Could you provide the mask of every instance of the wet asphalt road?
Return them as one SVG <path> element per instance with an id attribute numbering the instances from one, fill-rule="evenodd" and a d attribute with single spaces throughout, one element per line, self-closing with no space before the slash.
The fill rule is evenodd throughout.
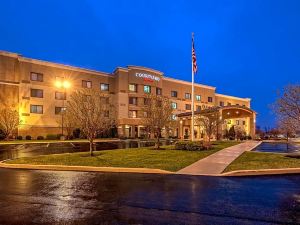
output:
<path id="1" fill-rule="evenodd" d="M 103 224 L 147 224 L 151 225 L 168 224 L 295 224 L 300 224 L 300 175 L 223 178 L 170 175 L 155 175 L 133 174 L 103 173 L 34 171 L 24 170 L 0 169 L 0 224 L 26 225 L 31 224 L 61 224 L 65 225 L 74 224 L 78 225 Z"/>

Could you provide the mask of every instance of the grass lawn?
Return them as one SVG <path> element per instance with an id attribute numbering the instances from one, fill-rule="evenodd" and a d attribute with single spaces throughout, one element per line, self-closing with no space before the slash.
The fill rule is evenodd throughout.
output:
<path id="1" fill-rule="evenodd" d="M 283 154 L 273 153 L 251 152 L 245 152 L 226 168 L 224 172 L 234 171 L 237 170 L 248 170 L 267 169 L 271 169 L 292 168 L 300 168 L 300 159 L 285 157 L 285 155 Z"/>
<path id="2" fill-rule="evenodd" d="M 5 163 L 16 164 L 52 165 L 61 165 L 84 166 L 107 167 L 116 167 L 139 168 L 150 168 L 161 169 L 169 171 L 176 171 L 189 165 L 198 160 L 203 158 L 224 148 L 237 144 L 238 142 L 229 141 L 225 142 L 215 142 L 213 150 L 197 151 L 191 151 L 173 150 L 174 145 L 165 147 L 165 150 L 154 150 L 150 148 L 121 149 L 117 150 L 107 150 L 94 152 L 96 156 L 90 157 L 88 152 L 57 154 L 24 158 L 8 161 Z"/>

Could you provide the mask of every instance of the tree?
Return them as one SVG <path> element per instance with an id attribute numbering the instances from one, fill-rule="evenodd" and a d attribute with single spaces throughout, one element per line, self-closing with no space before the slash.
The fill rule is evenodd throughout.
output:
<path id="1" fill-rule="evenodd" d="M 197 124 L 203 127 L 204 130 L 207 138 L 208 138 L 208 144 L 209 148 L 210 146 L 211 139 L 213 135 L 218 136 L 218 127 L 221 122 L 220 115 L 219 111 L 215 110 L 213 110 L 211 111 L 203 114 L 199 114 L 199 115 L 195 117 L 196 124 Z"/>
<path id="2" fill-rule="evenodd" d="M 116 124 L 114 107 L 109 96 L 103 94 L 99 91 L 92 89 L 85 89 L 83 90 L 78 90 L 71 94 L 70 99 L 67 104 L 67 110 L 70 116 L 75 123 L 76 127 L 80 128 L 80 129 L 89 141 L 90 145 L 90 155 L 93 156 L 94 144 L 94 140 L 98 134 L 112 127 Z"/>
<path id="3" fill-rule="evenodd" d="M 230 140 L 234 140 L 236 136 L 235 128 L 234 124 L 233 126 L 231 126 L 228 132 L 228 135 Z"/>
<path id="4" fill-rule="evenodd" d="M 287 140 L 288 142 L 289 137 L 290 137 L 294 134 L 296 133 L 297 129 L 299 129 L 296 124 L 295 124 L 293 119 L 289 118 L 288 118 L 284 117 L 286 118 L 281 118 L 278 122 L 278 126 L 280 131 L 285 134 L 286 134 Z"/>
<path id="5" fill-rule="evenodd" d="M 76 122 L 71 114 L 68 110 L 63 110 L 59 113 L 62 114 L 63 114 L 63 116 L 62 118 L 57 120 L 57 121 L 61 128 L 62 126 L 62 125 L 67 134 L 66 138 L 69 139 L 72 135 L 73 131 L 75 127 Z M 62 119 L 63 117 L 63 121 Z"/>
<path id="6" fill-rule="evenodd" d="M 289 85 L 284 88 L 284 92 L 277 100 L 273 105 L 273 109 L 277 115 L 279 121 L 289 121 L 288 125 L 289 124 L 294 124 L 299 127 L 300 127 L 300 85 Z"/>
<path id="7" fill-rule="evenodd" d="M 236 126 L 235 131 L 235 135 L 237 140 L 239 140 L 243 139 L 246 135 L 245 129 L 244 128 L 240 126 Z"/>
<path id="8" fill-rule="evenodd" d="M 154 134 L 156 138 L 156 149 L 160 149 L 160 140 L 162 129 L 165 128 L 172 127 L 173 119 L 172 120 L 173 109 L 171 105 L 171 103 L 169 99 L 165 97 L 157 95 L 147 95 L 145 100 L 145 104 L 142 111 L 144 112 L 144 114 L 143 125 L 148 128 L 150 132 Z"/>
<path id="9" fill-rule="evenodd" d="M 0 110 L 0 128 L 2 131 L 5 138 L 6 139 L 8 139 L 11 134 L 12 134 L 14 130 L 16 130 L 19 124 L 19 113 L 14 109 L 10 107 L 5 107 Z"/>

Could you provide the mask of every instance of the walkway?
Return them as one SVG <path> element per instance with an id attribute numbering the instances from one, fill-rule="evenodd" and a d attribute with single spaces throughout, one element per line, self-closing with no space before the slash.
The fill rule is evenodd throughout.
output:
<path id="1" fill-rule="evenodd" d="M 226 148 L 215 153 L 190 165 L 182 169 L 177 172 L 178 174 L 201 175 L 217 175 L 222 173 L 228 165 L 232 162 L 243 153 L 246 151 L 250 151 L 260 144 L 262 142 L 256 141 L 248 141 L 237 145 Z"/>

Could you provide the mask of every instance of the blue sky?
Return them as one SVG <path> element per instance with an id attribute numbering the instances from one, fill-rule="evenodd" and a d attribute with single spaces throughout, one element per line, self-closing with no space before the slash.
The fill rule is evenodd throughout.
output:
<path id="1" fill-rule="evenodd" d="M 270 112 L 269 105 L 275 100 L 278 90 L 290 83 L 299 83 L 300 65 L 300 1 L 278 0 L 213 0 L 207 1 L 193 0 L 153 0 L 149 1 L 141 0 L 108 1 L 92 0 L 44 0 L 8 1 L 0 0 L 0 49 L 20 53 L 24 56 L 73 65 L 109 72 L 113 71 L 116 66 L 137 65 L 153 68 L 164 72 L 166 76 L 190 81 L 191 77 L 190 73 L 191 65 L 191 32 L 195 32 L 195 43 L 199 72 L 195 78 L 196 82 L 216 86 L 219 93 L 252 98 L 252 106 L 259 114 L 257 122 L 262 126 L 274 126 L 274 117 Z"/>

